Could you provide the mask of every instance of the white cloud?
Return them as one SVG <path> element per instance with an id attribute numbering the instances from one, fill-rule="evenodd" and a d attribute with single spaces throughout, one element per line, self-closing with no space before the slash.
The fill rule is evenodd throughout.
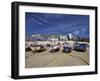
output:
<path id="1" fill-rule="evenodd" d="M 43 23 L 33 18 L 32 17 L 32 21 L 38 24 L 43 24 Z"/>
<path id="2" fill-rule="evenodd" d="M 49 23 L 48 22 L 46 19 L 39 16 L 35 16 L 36 18 L 45 23 Z"/>
<path id="3" fill-rule="evenodd" d="M 81 33 L 79 32 L 81 31 L 77 30 L 73 32 L 75 35 L 79 35 Z"/>

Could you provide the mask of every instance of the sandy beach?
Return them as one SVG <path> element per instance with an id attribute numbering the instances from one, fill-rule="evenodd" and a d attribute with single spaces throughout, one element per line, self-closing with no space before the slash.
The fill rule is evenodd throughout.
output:
<path id="1" fill-rule="evenodd" d="M 71 53 L 64 53 L 62 52 L 62 48 L 60 49 L 61 50 L 55 53 L 50 53 L 49 50 L 50 52 L 50 48 L 48 47 L 46 47 L 46 50 L 42 52 L 38 53 L 35 53 L 31 51 L 25 53 L 25 68 L 32 68 L 47 67 L 54 67 L 69 66 L 78 66 L 89 65 L 89 47 L 87 47 L 87 51 L 85 52 L 81 52 L 73 50 L 72 51 Z M 67 42 L 73 44 L 73 41 L 69 41 Z M 43 43 L 47 43 L 45 42 L 39 42 L 40 44 Z"/>

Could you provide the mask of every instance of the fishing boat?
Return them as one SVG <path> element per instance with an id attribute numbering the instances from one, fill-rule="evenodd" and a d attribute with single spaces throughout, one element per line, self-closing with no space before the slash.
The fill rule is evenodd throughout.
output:
<path id="1" fill-rule="evenodd" d="M 55 45 L 51 47 L 53 48 L 49 51 L 53 53 L 55 52 L 58 52 L 60 50 L 60 46 L 59 45 Z"/>
<path id="2" fill-rule="evenodd" d="M 32 51 L 31 47 L 30 46 L 31 43 L 29 42 L 27 43 L 25 43 L 25 48 L 26 52 Z"/>
<path id="3" fill-rule="evenodd" d="M 63 48 L 62 52 L 66 53 L 70 53 L 72 50 L 72 49 L 69 43 L 65 43 L 63 47 Z"/>
<path id="4" fill-rule="evenodd" d="M 35 52 L 42 52 L 46 50 L 45 46 L 41 45 L 36 45 L 33 47 L 31 47 L 32 51 Z"/>
<path id="5" fill-rule="evenodd" d="M 79 51 L 86 52 L 87 51 L 86 47 L 87 49 L 87 45 L 83 43 L 76 43 L 73 48 L 74 50 Z"/>

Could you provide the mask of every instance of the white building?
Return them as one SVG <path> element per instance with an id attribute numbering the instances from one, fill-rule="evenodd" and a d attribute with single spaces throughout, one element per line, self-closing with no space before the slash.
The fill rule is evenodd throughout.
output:
<path id="1" fill-rule="evenodd" d="M 66 36 L 60 36 L 60 40 L 68 40 L 68 37 Z"/>

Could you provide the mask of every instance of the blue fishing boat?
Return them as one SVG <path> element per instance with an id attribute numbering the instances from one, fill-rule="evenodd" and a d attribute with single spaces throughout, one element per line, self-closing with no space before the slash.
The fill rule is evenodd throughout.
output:
<path id="1" fill-rule="evenodd" d="M 74 50 L 79 51 L 86 52 L 88 50 L 86 49 L 88 45 L 83 43 L 76 43 L 73 48 Z"/>
<path id="2" fill-rule="evenodd" d="M 62 52 L 66 53 L 70 53 L 72 50 L 71 46 L 67 43 L 65 43 L 63 47 L 63 51 Z"/>

